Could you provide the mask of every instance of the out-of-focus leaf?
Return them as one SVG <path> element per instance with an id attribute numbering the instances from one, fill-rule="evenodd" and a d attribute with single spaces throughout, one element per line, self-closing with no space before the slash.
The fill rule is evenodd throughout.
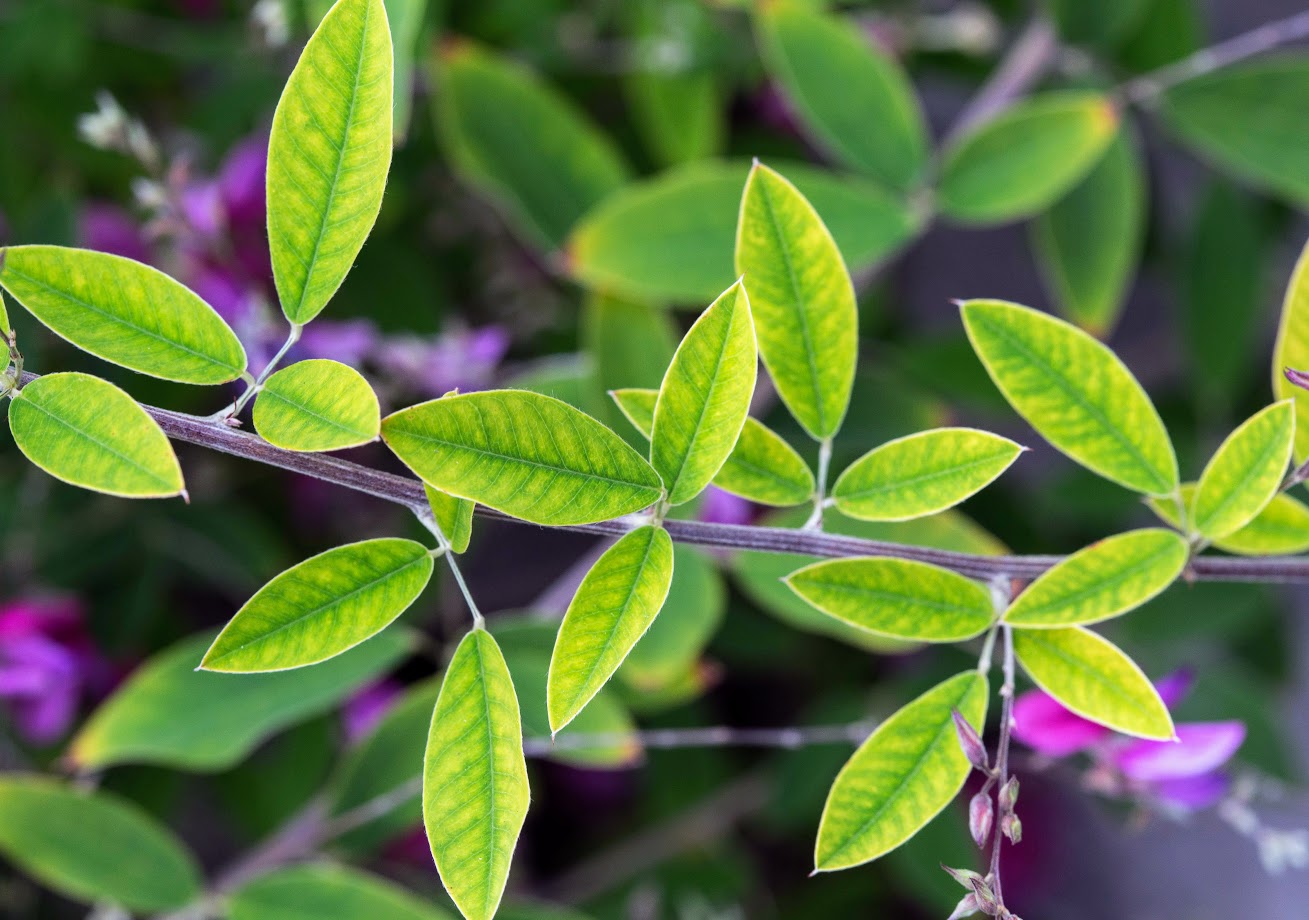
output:
<path id="1" fill-rule="evenodd" d="M 957 740 L 951 713 L 956 709 L 979 731 L 985 722 L 988 688 L 986 677 L 972 670 L 944 681 L 889 717 L 847 762 L 834 782 L 821 819 L 815 853 L 815 871 L 836 871 L 873 860 L 900 845 L 920 830 L 955 797 L 972 769 Z"/>
<path id="2" fill-rule="evenodd" d="M 530 794 L 523 752 L 520 712 L 512 679 L 504 658 L 491 635 L 479 627 L 464 637 L 447 669 L 433 718 L 424 761 L 423 812 L 429 841 L 442 882 L 466 920 L 491 920 L 502 897 L 513 852 L 527 812 Z"/>
<path id="3" fill-rule="evenodd" d="M 475 502 L 453 496 L 425 484 L 425 491 L 433 517 L 454 553 L 462 553 L 466 551 L 471 539 L 473 514 L 475 510 Z"/>
<path id="4" fill-rule="evenodd" d="M 1204 42 L 1204 26 L 1202 14 L 1195 0 L 1146 0 L 1145 8 L 1135 25 L 1120 43 L 1116 56 L 1128 71 L 1139 73 L 1157 69 L 1174 62 L 1198 50 Z"/>
<path id="5" fill-rule="evenodd" d="M 305 324 L 316 317 L 339 288 L 370 232 L 380 210 L 390 164 L 393 139 L 393 50 L 387 12 L 382 0 L 339 0 L 318 25 L 289 78 L 275 112 L 269 139 L 267 180 L 268 196 L 268 231 L 274 276 L 282 310 L 292 323 Z"/>
<path id="6" fill-rule="evenodd" d="M 549 251 L 560 247 L 579 217 L 626 182 L 628 169 L 607 137 L 570 101 L 522 67 L 462 39 L 445 45 L 436 66 L 435 102 L 438 125 L 450 159 L 461 177 L 501 207 L 512 226 L 534 245 Z"/>
<path id="7" fill-rule="evenodd" d="M 778 2 L 759 6 L 757 20 L 765 62 L 794 104 L 806 128 L 847 167 L 863 172 L 893 188 L 906 190 L 917 182 L 926 160 L 927 144 L 925 124 L 911 85 L 896 61 L 879 49 L 852 22 L 790 2 Z"/>
<path id="8" fill-rule="evenodd" d="M 1069 43 L 1102 47 L 1111 46 L 1138 23 L 1152 0 L 1102 0 L 1094 5 L 1074 0 L 1052 0 L 1048 5 L 1062 38 Z"/>
<path id="9" fill-rule="evenodd" d="M 129 910 L 151 913 L 182 907 L 200 895 L 200 868 L 171 832 L 135 805 L 110 794 L 76 790 L 47 777 L 9 773 L 0 777 L 0 855 L 56 891 L 83 902 L 112 904 Z"/>
<path id="10" fill-rule="evenodd" d="M 678 343 L 678 331 L 670 314 L 665 310 L 639 302 L 591 291 L 584 302 L 581 333 L 585 349 L 592 359 L 596 383 L 602 392 L 634 387 L 658 388 L 668 368 Z M 604 401 L 597 417 L 615 429 L 635 448 L 644 453 L 645 445 L 620 424 L 615 408 Z"/>
<path id="11" fill-rule="evenodd" d="M 1112 104 L 1100 94 L 1088 92 L 1064 92 L 1039 96 L 1016 104 L 957 141 L 945 154 L 940 190 L 940 204 L 945 214 L 958 221 L 976 224 L 1003 223 L 1035 215 L 1059 199 L 1085 177 L 1103 155 L 1117 130 L 1118 116 Z"/>
<path id="12" fill-rule="evenodd" d="M 742 192 L 749 170 L 748 163 L 707 161 L 689 164 L 632 184 L 605 200 L 578 223 L 567 243 L 567 271 L 588 286 L 655 303 L 702 304 L 719 295 L 737 276 L 731 259 L 737 227 Z M 776 164 L 812 203 L 828 226 L 847 264 L 855 270 L 867 269 L 913 236 L 923 221 L 904 204 L 868 181 L 796 164 Z"/>
<path id="13" fill-rule="evenodd" d="M 340 920 L 445 920 L 451 915 L 391 882 L 356 869 L 322 864 L 285 868 L 260 876 L 230 896 L 226 916 L 231 920 L 304 920 L 329 917 Z"/>
<path id="14" fill-rule="evenodd" d="M 1163 423 L 1145 391 L 1114 353 L 1086 333 L 1065 322 L 1024 307 L 1000 301 L 969 301 L 962 306 L 964 325 L 978 355 L 994 382 L 1018 413 L 1060 451 L 1103 477 L 1149 495 L 1170 494 L 1178 485 L 1177 459 Z"/>
<path id="15" fill-rule="evenodd" d="M 1279 493 L 1245 526 L 1213 542 L 1217 548 L 1240 555 L 1284 555 L 1300 553 L 1309 550 L 1309 507 L 1286 493 Z M 1184 527 L 1186 523 L 1179 519 L 1176 503 L 1170 498 L 1153 498 L 1148 501 L 1151 508 L 1162 520 L 1176 527 Z M 1181 497 L 1188 511 L 1195 492 L 1195 482 L 1181 485 Z"/>
<path id="16" fill-rule="evenodd" d="M 16 445 L 33 464 L 60 480 L 82 488 L 124 497 L 145 498 L 175 497 L 185 491 L 180 467 L 171 445 L 157 423 L 124 391 L 101 379 L 81 373 L 54 373 L 31 381 L 10 401 L 8 419 Z"/>
<path id="17" fill-rule="evenodd" d="M 657 617 L 632 649 L 618 671 L 618 676 L 630 687 L 640 690 L 653 691 L 668 688 L 691 672 L 720 625 L 726 612 L 727 588 L 715 565 L 702 552 L 687 544 L 674 544 L 673 549 L 673 573 L 667 596 Z"/>
<path id="18" fill-rule="evenodd" d="M 1255 518 L 1279 490 L 1292 452 L 1296 420 L 1293 402 L 1288 399 L 1269 406 L 1247 420 L 1226 439 L 1204 469 L 1189 507 L 1189 523 L 1199 533 L 1209 539 L 1225 537 L 1239 530 Z"/>
<path id="19" fill-rule="evenodd" d="M 1038 261 L 1054 299 L 1067 317 L 1092 334 L 1103 339 L 1112 330 L 1120 314 L 1141 255 L 1146 221 L 1146 196 L 1144 166 L 1129 127 L 1124 124 L 1102 158 L 1079 183 L 1032 224 L 1032 237 Z"/>
<path id="20" fill-rule="evenodd" d="M 96 770 L 123 763 L 152 764 L 200 772 L 223 770 L 243 760 L 264 738 L 325 711 L 398 663 L 410 651 L 411 641 L 401 630 L 392 630 L 334 659 L 311 668 L 272 674 L 244 675 L 215 674 L 196 670 L 213 637 L 210 633 L 191 637 L 162 652 L 141 666 L 93 715 L 73 739 L 68 758 L 81 769 Z"/>
<path id="21" fill-rule="evenodd" d="M 283 449 L 299 451 L 330 451 L 359 445 L 377 439 L 380 427 L 380 411 L 377 396 L 361 374 L 344 364 L 326 359 L 313 359 L 298 362 L 275 373 L 266 380 L 255 401 L 253 419 L 256 431 L 266 440 Z"/>

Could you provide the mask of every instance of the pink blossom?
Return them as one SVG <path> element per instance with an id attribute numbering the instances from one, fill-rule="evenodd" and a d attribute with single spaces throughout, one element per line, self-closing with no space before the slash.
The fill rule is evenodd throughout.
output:
<path id="1" fill-rule="evenodd" d="M 104 690 L 110 677 L 104 660 L 97 654 L 85 631 L 80 606 L 74 601 L 66 599 L 26 599 L 0 606 L 0 704 L 5 706 L 21 734 L 35 744 L 50 744 L 64 736 L 75 720 L 82 698 L 89 691 Z"/>
<path id="2" fill-rule="evenodd" d="M 150 248 L 138 224 L 127 211 L 112 204 L 90 203 L 83 208 L 79 216 L 78 236 L 83 247 L 118 255 L 144 262 L 152 261 Z"/>
<path id="3" fill-rule="evenodd" d="M 347 743 L 356 744 L 371 732 L 390 710 L 403 693 L 404 688 L 399 684 L 389 680 L 382 680 L 362 688 L 350 697 L 343 706 L 341 713 L 343 728 Z"/>
<path id="4" fill-rule="evenodd" d="M 749 524 L 755 519 L 755 508 L 751 502 L 711 485 L 706 489 L 698 515 L 699 520 L 712 523 L 739 524 Z"/>

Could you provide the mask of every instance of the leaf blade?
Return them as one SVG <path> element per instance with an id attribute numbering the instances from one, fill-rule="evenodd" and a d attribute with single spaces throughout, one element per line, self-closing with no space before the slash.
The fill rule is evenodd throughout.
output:
<path id="1" fill-rule="evenodd" d="M 339 865 L 317 864 L 283 868 L 261 875 L 232 894 L 228 900 L 227 915 L 231 920 L 297 920 L 312 916 L 332 917 L 336 920 L 372 920 L 383 917 L 393 920 L 446 920 L 450 915 L 392 882 L 363 871 Z"/>
<path id="2" fill-rule="evenodd" d="M 361 374 L 342 363 L 325 359 L 308 359 L 278 370 L 267 379 L 255 400 L 252 419 L 257 433 L 270 443 L 283 449 L 306 452 L 330 451 L 365 444 L 377 438 L 380 431 L 380 409 L 377 396 Z"/>
<path id="3" fill-rule="evenodd" d="M 1256 517 L 1278 492 L 1292 454 L 1295 432 L 1295 409 L 1293 400 L 1288 399 L 1266 407 L 1239 426 L 1220 446 L 1203 471 L 1190 506 L 1189 520 L 1200 534 L 1210 539 L 1226 537 L 1240 529 Z"/>
<path id="4" fill-rule="evenodd" d="M 433 517 L 453 552 L 458 554 L 466 551 L 471 540 L 473 517 L 476 503 L 466 499 L 455 497 L 424 483 L 424 488 Z"/>

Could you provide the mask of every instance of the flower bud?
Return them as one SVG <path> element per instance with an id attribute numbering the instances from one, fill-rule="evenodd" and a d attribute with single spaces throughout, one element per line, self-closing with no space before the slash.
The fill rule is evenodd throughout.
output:
<path id="1" fill-rule="evenodd" d="M 972 891 L 978 910 L 990 916 L 997 916 L 1002 907 L 987 881 L 979 878 L 972 882 Z"/>
<path id="2" fill-rule="evenodd" d="M 961 900 L 947 920 L 961 920 L 961 918 L 971 917 L 979 912 L 979 907 L 975 896 L 970 893 Z"/>
<path id="3" fill-rule="evenodd" d="M 1014 844 L 1020 843 L 1022 836 L 1022 826 L 1018 816 L 1012 813 L 1002 816 L 1000 824 L 1001 832 Z"/>
<path id="4" fill-rule="evenodd" d="M 1283 369 L 1283 373 L 1286 379 L 1294 385 L 1302 388 L 1309 389 L 1309 372 L 1301 370 L 1296 370 L 1288 367 Z"/>
<path id="5" fill-rule="evenodd" d="M 970 870 L 962 869 L 957 869 L 941 864 L 941 868 L 946 872 L 957 882 L 964 888 L 971 888 L 975 882 L 984 882 L 983 877 L 978 873 Z"/>
<path id="6" fill-rule="evenodd" d="M 998 796 L 1000 807 L 1002 814 L 1009 814 L 1013 812 L 1019 795 L 1019 782 L 1016 776 L 1010 778 L 1001 789 Z"/>
<path id="7" fill-rule="evenodd" d="M 979 848 L 984 848 L 992 833 L 994 818 L 994 811 L 990 795 L 984 792 L 980 792 L 972 797 L 969 807 L 969 831 L 974 841 Z"/>
<path id="8" fill-rule="evenodd" d="M 952 715 L 959 743 L 969 762 L 978 770 L 984 773 L 990 773 L 988 756 L 984 745 L 976 730 L 967 721 L 958 710 L 954 708 Z"/>

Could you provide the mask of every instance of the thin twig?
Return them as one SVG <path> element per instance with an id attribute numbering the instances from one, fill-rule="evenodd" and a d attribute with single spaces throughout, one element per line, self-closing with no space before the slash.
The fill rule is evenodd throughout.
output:
<path id="1" fill-rule="evenodd" d="M 999 799 L 1009 780 L 1008 766 L 1013 716 L 1013 702 L 1015 686 L 1015 661 L 1012 630 L 1008 625 L 1001 625 L 1004 650 L 1003 659 L 1004 681 L 1000 691 L 1002 703 L 1000 734 L 996 755 L 997 815 L 1004 815 L 1004 809 L 1000 805 Z M 994 831 L 989 877 L 991 889 L 1000 905 L 1004 905 L 1000 870 L 1002 846 L 1005 835 L 998 825 Z"/>
<path id="2" fill-rule="evenodd" d="M 971 128 L 989 119 L 1025 93 L 1040 80 L 1055 62 L 1059 48 L 1056 32 L 1051 22 L 1044 16 L 1038 15 L 1032 19 L 1011 47 L 993 73 L 959 115 L 947 133 L 945 145 L 963 135 Z"/>

